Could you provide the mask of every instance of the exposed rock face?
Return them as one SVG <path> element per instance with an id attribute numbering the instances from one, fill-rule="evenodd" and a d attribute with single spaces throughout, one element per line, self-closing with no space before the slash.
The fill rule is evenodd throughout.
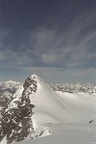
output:
<path id="1" fill-rule="evenodd" d="M 22 141 L 22 140 L 32 138 L 32 139 L 35 138 L 45 136 L 50 134 L 50 132 L 48 128 L 43 126 L 37 125 L 34 119 L 33 118 L 33 113 L 34 115 L 33 108 L 35 107 L 33 103 L 32 102 L 32 98 L 31 101 L 29 96 L 31 93 L 31 95 L 37 91 L 37 80 L 35 75 L 32 75 L 26 79 L 24 84 L 19 88 L 13 96 L 11 100 L 9 101 L 8 105 L 5 106 L 1 111 L 1 116 L 2 114 L 0 125 L 0 139 L 1 143 L 4 138 L 6 138 L 7 143 Z"/>
<path id="2" fill-rule="evenodd" d="M 13 98 L 10 103 L 6 108 L 2 110 L 2 119 L 0 125 L 0 142 L 6 135 L 7 143 L 10 143 L 14 141 L 20 141 L 25 139 L 28 135 L 34 131 L 32 120 L 33 111 L 34 105 L 32 104 L 31 103 L 28 95 L 34 91 L 35 93 L 36 89 L 36 81 L 35 81 L 29 77 L 25 80 L 25 82 L 23 86 L 23 91 L 19 90 L 18 91 L 16 94 L 14 94 Z M 20 94 L 21 92 L 21 96 Z"/>
<path id="3" fill-rule="evenodd" d="M 6 108 L 12 99 L 14 94 L 17 90 L 22 84 L 22 83 L 14 81 L 8 80 L 10 81 L 7 81 L 0 83 L 0 119 L 2 117 L 1 112 L 5 110 L 3 109 L 7 109 Z"/>
<path id="4" fill-rule="evenodd" d="M 29 98 L 29 94 L 36 92 L 37 88 L 37 81 L 33 79 L 35 79 L 34 75 L 33 77 L 28 77 L 25 81 L 24 86 L 23 84 L 24 90 L 22 94 L 22 100 L 20 101 L 24 101 L 24 99 L 29 100 L 28 96 Z"/>

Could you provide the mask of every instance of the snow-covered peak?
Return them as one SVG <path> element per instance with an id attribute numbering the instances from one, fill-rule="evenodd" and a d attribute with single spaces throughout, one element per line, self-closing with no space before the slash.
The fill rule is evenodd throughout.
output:
<path id="1" fill-rule="evenodd" d="M 96 93 L 96 84 L 92 84 L 88 83 L 84 84 L 76 83 L 67 83 L 63 84 L 50 84 L 51 87 L 56 91 L 66 92 L 71 93 L 78 93 L 82 92 L 92 94 L 92 93 Z"/>
<path id="2" fill-rule="evenodd" d="M 0 91 L 2 89 L 3 90 L 10 89 L 10 90 L 14 89 L 18 89 L 20 86 L 21 84 L 22 86 L 22 83 L 10 80 L 8 81 L 2 82 L 0 85 Z"/>
<path id="3" fill-rule="evenodd" d="M 38 75 L 34 74 L 30 76 L 25 80 L 25 81 L 23 85 L 24 90 L 28 93 L 31 94 L 35 93 L 35 91 L 36 93 L 38 89 L 39 91 L 40 87 L 43 87 L 43 85 L 46 85 L 44 82 Z"/>
<path id="4" fill-rule="evenodd" d="M 12 84 L 21 84 L 21 83 L 16 81 L 10 80 L 6 81 L 1 83 L 3 84 L 7 84 L 5 85 Z"/>
<path id="5" fill-rule="evenodd" d="M 30 78 L 39 78 L 39 76 L 38 75 L 34 73 L 34 74 L 31 75 Z"/>
<path id="6" fill-rule="evenodd" d="M 33 80 L 37 81 L 37 83 L 41 84 L 43 81 L 38 75 L 34 74 L 30 76 L 30 79 Z"/>

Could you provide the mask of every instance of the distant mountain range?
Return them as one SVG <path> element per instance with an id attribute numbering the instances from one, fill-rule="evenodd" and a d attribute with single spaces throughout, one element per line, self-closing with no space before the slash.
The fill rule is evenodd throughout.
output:
<path id="1" fill-rule="evenodd" d="M 88 83 L 84 84 L 76 83 L 67 83 L 63 84 L 50 84 L 50 85 L 55 91 L 59 91 L 71 93 L 77 93 L 82 92 L 92 94 L 92 93 L 96 93 L 96 84 L 92 84 Z"/>
<path id="2" fill-rule="evenodd" d="M 92 94 L 92 93 L 96 93 L 96 84 L 92 84 L 88 83 L 84 84 L 76 83 L 67 83 L 63 84 L 64 83 L 60 84 L 50 84 L 48 85 L 56 91 L 59 91 L 71 93 L 77 93 L 82 92 Z M 15 82 L 17 81 L 8 80 L 10 81 L 0 82 L 0 97 L 4 96 L 5 97 L 7 98 L 7 96 L 9 100 L 10 98 L 16 91 L 21 85 L 24 85 L 20 82 Z"/>

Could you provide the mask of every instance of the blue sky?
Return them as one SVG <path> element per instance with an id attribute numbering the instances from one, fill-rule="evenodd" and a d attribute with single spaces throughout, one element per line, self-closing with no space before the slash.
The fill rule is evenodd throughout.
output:
<path id="1" fill-rule="evenodd" d="M 34 0 L 1 0 L 0 3 L 0 81 L 4 81 L 10 79 L 18 81 L 23 81 L 31 74 L 35 73 L 42 77 L 46 82 L 50 83 L 63 82 L 63 83 L 68 82 L 78 82 L 85 83 L 87 82 L 96 83 L 96 1 L 94 0 Z"/>

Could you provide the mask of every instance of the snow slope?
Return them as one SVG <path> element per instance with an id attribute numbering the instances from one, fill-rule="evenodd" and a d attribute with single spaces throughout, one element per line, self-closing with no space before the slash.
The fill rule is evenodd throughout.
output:
<path id="1" fill-rule="evenodd" d="M 37 81 L 37 89 L 36 93 L 32 94 L 29 95 L 31 102 L 35 105 L 33 118 L 35 119 L 38 124 L 55 123 L 70 123 L 87 120 L 93 119 L 95 117 L 96 109 L 96 97 L 85 93 L 73 94 L 58 92 L 53 91 L 53 89 L 52 89 L 46 84 L 36 75 L 35 74 L 35 78 Z"/>
<path id="2" fill-rule="evenodd" d="M 63 102 L 63 99 L 70 108 L 70 111 L 72 111 L 72 118 L 75 114 L 75 116 L 77 120 L 77 121 L 81 121 L 88 120 L 96 118 L 96 94 L 91 95 L 89 94 L 84 93 L 82 92 L 83 93 L 73 94 L 67 93 L 57 92 L 58 96 L 62 99 Z"/>
<path id="3" fill-rule="evenodd" d="M 16 144 L 96 144 L 96 123 L 94 123 L 94 122 L 90 124 L 85 121 L 81 123 L 70 124 L 66 125 L 65 124 L 49 125 L 50 130 L 51 128 L 52 134 L 50 136 L 38 139 L 26 141 L 23 141 L 19 143 L 13 143 Z"/>

